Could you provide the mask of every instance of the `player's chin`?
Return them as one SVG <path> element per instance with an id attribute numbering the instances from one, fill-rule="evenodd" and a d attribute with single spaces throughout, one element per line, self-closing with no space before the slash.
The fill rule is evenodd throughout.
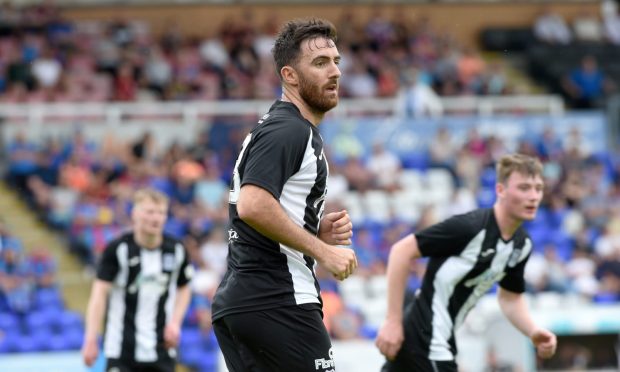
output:
<path id="1" fill-rule="evenodd" d="M 527 209 L 522 213 L 521 218 L 522 220 L 527 221 L 531 221 L 535 219 L 537 214 L 537 209 Z"/>

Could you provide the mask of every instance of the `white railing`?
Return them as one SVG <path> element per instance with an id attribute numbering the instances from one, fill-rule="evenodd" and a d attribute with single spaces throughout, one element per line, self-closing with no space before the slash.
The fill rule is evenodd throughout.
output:
<path id="1" fill-rule="evenodd" d="M 170 102 L 102 103 L 63 103 L 41 104 L 0 104 L 0 120 L 8 124 L 18 123 L 34 129 L 44 124 L 86 124 L 91 125 L 102 124 L 109 128 L 130 124 L 164 123 L 179 124 L 187 128 L 216 116 L 243 116 L 247 115 L 258 116 L 264 114 L 274 101 L 268 100 L 247 100 L 249 101 Z M 442 98 L 445 116 L 455 113 L 470 113 L 484 116 L 505 112 L 537 112 L 553 115 L 561 115 L 564 111 L 564 101 L 558 96 L 534 96 L 460 97 Z M 395 102 L 394 98 L 372 98 L 368 99 L 343 99 L 331 115 L 337 117 L 368 115 L 394 115 Z"/>

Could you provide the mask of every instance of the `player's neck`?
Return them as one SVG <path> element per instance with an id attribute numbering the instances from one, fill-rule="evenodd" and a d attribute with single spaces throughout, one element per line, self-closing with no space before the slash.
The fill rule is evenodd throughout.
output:
<path id="1" fill-rule="evenodd" d="M 161 234 L 157 234 L 155 235 L 142 233 L 136 230 L 134 233 L 134 239 L 137 244 L 142 247 L 149 249 L 153 249 L 157 248 L 161 245 L 163 238 Z"/>
<path id="2" fill-rule="evenodd" d="M 511 239 L 516 231 L 521 225 L 523 221 L 512 218 L 499 203 L 495 203 L 493 208 L 495 217 L 502 237 L 506 241 Z"/>
<path id="3" fill-rule="evenodd" d="M 309 105 L 301 97 L 298 91 L 287 87 L 283 87 L 283 91 L 281 101 L 293 103 L 300 111 L 302 116 L 309 121 L 316 127 L 317 127 L 323 119 L 325 114 L 324 112 L 317 112 L 311 109 Z"/>

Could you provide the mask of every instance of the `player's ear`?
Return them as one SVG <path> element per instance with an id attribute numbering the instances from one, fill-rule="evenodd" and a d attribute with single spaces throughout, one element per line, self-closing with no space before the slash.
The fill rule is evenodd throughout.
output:
<path id="1" fill-rule="evenodd" d="M 496 185 L 496 194 L 498 198 L 503 197 L 503 195 L 505 191 L 505 186 L 503 182 L 497 182 Z"/>
<path id="2" fill-rule="evenodd" d="M 285 64 L 280 71 L 282 78 L 283 82 L 290 85 L 295 86 L 299 85 L 298 84 L 298 75 L 296 71 L 292 66 L 286 65 Z"/>

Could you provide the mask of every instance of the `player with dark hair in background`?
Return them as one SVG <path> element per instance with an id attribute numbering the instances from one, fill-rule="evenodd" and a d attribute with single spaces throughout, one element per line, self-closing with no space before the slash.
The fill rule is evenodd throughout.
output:
<path id="1" fill-rule="evenodd" d="M 283 91 L 281 100 L 276 101 L 245 139 L 234 169 L 229 201 L 230 208 L 228 269 L 216 293 L 212 307 L 214 330 L 230 371 L 335 372 L 330 339 L 322 320 L 322 304 L 319 285 L 314 272 L 315 261 L 322 265 L 341 281 L 347 278 L 358 265 L 353 250 L 337 246 L 351 244 L 352 226 L 346 210 L 323 215 L 328 169 L 321 136 L 317 128 L 326 113 L 338 104 L 339 67 L 340 57 L 335 44 L 336 32 L 332 24 L 323 19 L 289 21 L 276 38 L 273 54 Z"/>

